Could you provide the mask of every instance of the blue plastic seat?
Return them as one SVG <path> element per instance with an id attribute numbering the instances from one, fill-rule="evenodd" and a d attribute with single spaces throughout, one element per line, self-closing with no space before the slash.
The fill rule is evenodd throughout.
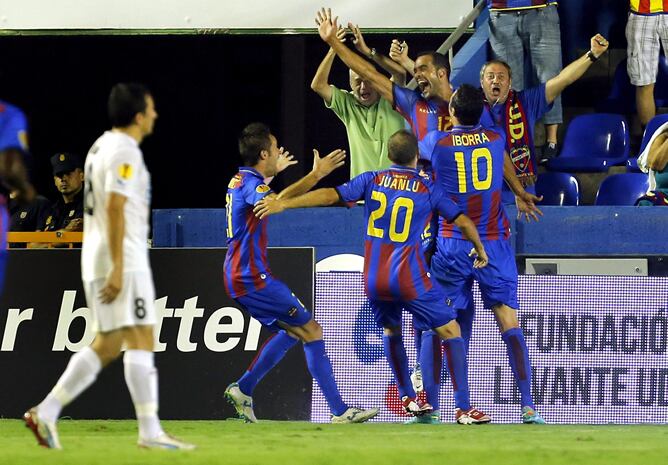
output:
<path id="1" fill-rule="evenodd" d="M 605 112 L 625 114 L 636 113 L 635 88 L 630 81 L 627 70 L 627 60 L 623 59 L 618 65 L 615 71 L 610 93 L 607 98 L 596 107 L 596 112 Z M 665 55 L 660 55 L 659 64 L 654 92 L 655 100 L 657 107 L 663 107 L 668 106 L 668 60 Z"/>
<path id="2" fill-rule="evenodd" d="M 624 116 L 616 114 L 589 114 L 578 116 L 571 121 L 567 129 L 564 143 L 559 156 L 548 161 L 548 169 L 552 171 L 569 172 L 606 172 L 610 166 L 624 165 L 629 157 L 629 127 Z"/>
<path id="3" fill-rule="evenodd" d="M 536 189 L 537 195 L 542 195 L 543 199 L 539 205 L 553 205 L 562 206 L 566 205 L 575 206 L 579 205 L 579 184 L 575 177 L 568 173 L 554 172 L 547 172 L 539 175 L 536 185 Z"/>
<path id="4" fill-rule="evenodd" d="M 645 194 L 649 186 L 648 181 L 648 175 L 640 173 L 622 173 L 612 175 L 603 180 L 599 188 L 596 198 L 595 205 L 615 205 L 619 206 L 628 205 L 632 206 L 638 198 Z"/>
<path id="5" fill-rule="evenodd" d="M 646 127 L 644 132 L 643 137 L 639 151 L 638 156 L 644 151 L 652 136 L 657 129 L 664 124 L 668 122 L 668 114 L 660 114 L 651 119 Z M 627 162 L 627 171 L 632 172 L 641 172 L 637 164 L 637 157 L 631 157 Z"/>

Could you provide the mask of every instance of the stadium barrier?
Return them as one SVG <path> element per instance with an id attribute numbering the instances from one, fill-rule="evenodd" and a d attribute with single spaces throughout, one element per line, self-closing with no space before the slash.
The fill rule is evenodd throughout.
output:
<path id="1" fill-rule="evenodd" d="M 668 419 L 668 302 L 666 298 L 668 278 L 659 277 L 519 276 L 520 323 L 525 332 L 533 367 L 533 395 L 539 411 L 549 423 L 666 423 Z M 324 331 L 327 348 L 344 399 L 354 404 L 381 407 L 378 421 L 400 421 L 405 419 L 390 369 L 383 353 L 382 331 L 376 327 L 364 293 L 362 274 L 358 272 L 318 272 L 316 276 L 316 315 Z M 469 379 L 473 405 L 490 414 L 494 423 L 516 423 L 520 421 L 520 401 L 507 360 L 506 350 L 491 312 L 483 310 L 477 287 L 475 292 L 476 314 L 469 358 Z M 454 421 L 454 402 L 449 378 L 445 369 L 441 377 L 441 420 L 449 422 Z M 329 422 L 329 414 L 323 395 L 314 383 L 313 389 L 312 422 Z M 409 314 L 404 314 L 404 338 L 410 363 L 416 362 Z"/>
<path id="2" fill-rule="evenodd" d="M 641 207 L 610 207 L 598 206 L 554 207 L 546 206 L 541 208 L 545 214 L 538 223 L 533 222 L 529 224 L 517 220 L 515 207 L 506 208 L 512 230 L 511 243 L 517 255 L 530 256 L 552 255 L 567 256 L 631 256 L 668 255 L 668 242 L 660 232 L 668 230 L 668 216 L 661 208 Z M 270 245 L 286 247 L 315 246 L 317 262 L 332 255 L 347 253 L 363 255 L 364 232 L 367 226 L 364 217 L 364 209 L 360 206 L 349 209 L 338 207 L 290 210 L 270 218 L 268 232 Z M 223 246 L 225 242 L 225 209 L 173 209 L 153 211 L 153 223 L 154 245 L 160 247 L 206 247 Z"/>
<path id="3" fill-rule="evenodd" d="M 52 231 L 48 232 L 7 232 L 7 244 L 18 244 L 39 243 L 48 244 L 51 248 L 55 244 L 64 244 L 71 248 L 82 242 L 83 234 L 82 232 L 56 231 Z"/>
<path id="4" fill-rule="evenodd" d="M 226 249 L 151 249 L 150 256 L 154 275 L 158 321 L 156 328 L 156 362 L 160 375 L 160 415 L 167 419 L 218 419 L 234 416 L 234 410 L 224 402 L 222 395 L 226 386 L 242 375 L 268 334 L 257 321 L 250 319 L 224 292 L 222 270 Z M 94 335 L 91 313 L 86 306 L 80 278 L 80 254 L 78 250 L 54 249 L 25 250 L 8 250 L 8 265 L 3 295 L 0 299 L 0 369 L 4 380 L 0 395 L 0 417 L 17 418 L 27 409 L 41 400 L 55 383 L 64 369 L 72 351 L 77 351 L 91 343 Z M 255 392 L 256 411 L 259 418 L 294 420 L 307 420 L 310 416 L 311 378 L 307 370 L 302 349 L 290 350 L 283 362 L 266 376 Z M 79 419 L 109 418 L 118 419 L 135 417 L 124 380 L 122 363 L 118 360 L 101 373 L 97 382 L 63 412 L 66 416 Z M 269 249 L 269 260 L 274 272 L 284 280 L 308 308 L 313 308 L 314 294 L 313 248 Z"/>

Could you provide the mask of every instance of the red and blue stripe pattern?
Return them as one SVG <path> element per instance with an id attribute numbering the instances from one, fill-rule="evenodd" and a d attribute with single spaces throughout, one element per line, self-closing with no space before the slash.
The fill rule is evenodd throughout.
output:
<path id="1" fill-rule="evenodd" d="M 475 224 L 482 240 L 508 239 L 510 232 L 510 224 L 502 205 L 501 191 L 503 184 L 503 170 L 505 151 L 505 141 L 502 135 L 492 130 L 477 126 L 457 126 L 449 132 L 438 132 L 430 134 L 421 144 L 421 154 L 425 154 L 431 161 L 436 181 L 441 188 Z M 441 220 L 439 231 L 441 237 L 463 239 L 462 232 L 454 225 Z"/>
<path id="2" fill-rule="evenodd" d="M 376 172 L 367 172 L 336 188 L 341 198 L 345 203 L 365 199 L 367 226 L 365 245 L 365 290 L 369 298 L 388 301 L 405 300 L 413 300 L 430 290 L 433 286 L 422 248 L 422 236 L 429 225 L 434 210 L 438 209 L 452 221 L 460 214 L 460 210 L 451 201 L 440 194 L 431 181 L 421 176 L 416 169 L 398 166 L 394 166 L 389 169 Z"/>
<path id="3" fill-rule="evenodd" d="M 436 130 L 445 131 L 452 127 L 450 120 L 449 110 L 447 101 L 437 102 L 433 100 L 427 100 L 423 98 L 419 90 L 410 90 L 393 84 L 394 106 L 395 110 L 401 114 L 408 122 L 414 135 L 420 140 L 424 138 L 428 132 Z"/>
<path id="4" fill-rule="evenodd" d="M 230 297 L 235 298 L 263 289 L 272 277 L 267 258 L 267 246 L 268 242 L 267 229 L 268 219 L 259 220 L 253 213 L 253 206 L 272 191 L 265 185 L 262 175 L 252 168 L 242 167 L 229 183 L 226 199 L 227 221 L 227 242 L 228 250 L 224 264 L 224 282 L 226 291 Z"/>

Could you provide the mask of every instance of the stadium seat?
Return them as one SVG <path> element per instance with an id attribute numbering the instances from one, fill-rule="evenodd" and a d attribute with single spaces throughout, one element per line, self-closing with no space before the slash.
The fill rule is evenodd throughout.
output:
<path id="1" fill-rule="evenodd" d="M 628 124 L 623 116 L 615 114 L 588 114 L 578 116 L 571 121 L 567 129 L 563 146 L 559 156 L 548 161 L 548 169 L 552 171 L 569 172 L 606 172 L 610 166 L 625 164 L 629 156 L 629 129 Z"/>
<path id="2" fill-rule="evenodd" d="M 626 164 L 627 168 L 627 172 L 632 173 L 640 173 L 641 171 L 637 163 L 637 159 L 636 157 L 632 157 L 628 159 Z"/>
<path id="3" fill-rule="evenodd" d="M 615 205 L 619 206 L 628 205 L 632 206 L 638 198 L 645 194 L 648 188 L 648 175 L 640 173 L 624 173 L 612 175 L 603 180 L 599 188 L 596 198 L 595 205 Z"/>
<path id="4" fill-rule="evenodd" d="M 597 112 L 606 112 L 624 114 L 636 113 L 635 88 L 630 82 L 627 70 L 627 60 L 625 59 L 620 62 L 615 71 L 611 90 L 609 96 L 595 108 Z M 658 73 L 654 91 L 656 107 L 664 107 L 668 106 L 668 60 L 663 54 L 660 57 Z"/>
<path id="5" fill-rule="evenodd" d="M 579 184 L 575 177 L 568 173 L 554 172 L 547 172 L 539 175 L 536 185 L 536 189 L 537 195 L 543 195 L 543 200 L 539 203 L 542 205 L 553 205 L 562 206 L 566 205 L 575 206 L 579 205 Z"/>

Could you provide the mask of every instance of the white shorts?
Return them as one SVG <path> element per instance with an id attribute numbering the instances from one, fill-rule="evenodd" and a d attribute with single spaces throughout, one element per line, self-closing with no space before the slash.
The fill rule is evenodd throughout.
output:
<path id="1" fill-rule="evenodd" d="M 630 13 L 626 27 L 627 49 L 627 69 L 631 84 L 635 86 L 643 86 L 655 83 L 658 71 L 660 44 L 662 45 L 665 53 L 667 53 L 668 41 L 668 14 L 646 15 L 639 15 Z"/>
<path id="2" fill-rule="evenodd" d="M 156 315 L 154 303 L 155 299 L 155 292 L 151 271 L 129 272 L 123 274 L 123 286 L 119 294 L 114 301 L 109 304 L 102 303 L 99 298 L 99 294 L 105 282 L 105 278 L 83 282 L 88 306 L 92 312 L 95 331 L 105 333 L 125 327 L 152 325 L 156 324 Z"/>

